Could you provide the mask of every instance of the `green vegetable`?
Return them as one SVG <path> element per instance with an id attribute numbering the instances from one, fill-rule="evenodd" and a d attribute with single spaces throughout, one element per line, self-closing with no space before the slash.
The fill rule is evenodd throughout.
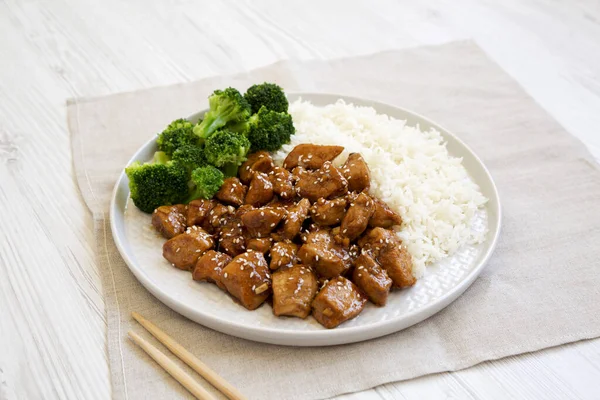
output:
<path id="1" fill-rule="evenodd" d="M 178 148 L 173 154 L 173 161 L 184 167 L 190 173 L 197 168 L 208 164 L 203 148 L 199 146 L 189 145 L 185 145 Z"/>
<path id="2" fill-rule="evenodd" d="M 191 201 L 198 198 L 211 199 L 222 185 L 224 180 L 224 175 L 220 170 L 210 165 L 205 165 L 207 166 L 200 167 L 194 170 L 191 175 L 190 186 L 190 194 L 187 201 Z"/>
<path id="3" fill-rule="evenodd" d="M 219 130 L 212 135 L 205 143 L 205 154 L 208 161 L 212 164 L 219 167 L 224 171 L 226 176 L 235 176 L 237 173 L 237 169 L 245 160 L 251 146 L 250 142 L 246 136 L 242 134 L 225 130 Z"/>
<path id="4" fill-rule="evenodd" d="M 224 90 L 216 90 L 209 98 L 209 109 L 204 116 L 202 121 L 193 128 L 193 132 L 199 137 L 201 141 L 207 139 L 216 131 L 229 123 L 233 124 L 247 120 L 251 113 L 251 107 L 238 90 L 232 88 L 228 88 Z"/>
<path id="5" fill-rule="evenodd" d="M 260 109 L 263 106 L 272 111 L 287 113 L 288 109 L 288 101 L 282 88 L 276 84 L 264 82 L 264 83 L 251 86 L 247 91 L 244 96 L 252 108 L 252 113 L 257 113 Z"/>
<path id="6" fill-rule="evenodd" d="M 160 151 L 171 157 L 176 149 L 184 145 L 194 145 L 198 143 L 198 138 L 194 135 L 193 128 L 194 127 L 192 123 L 184 119 L 179 119 L 172 122 L 166 127 L 164 131 L 159 134 L 156 142 Z"/>
<path id="7" fill-rule="evenodd" d="M 137 207 L 144 212 L 149 213 L 153 212 L 158 206 L 175 204 L 181 202 L 187 194 L 188 190 L 188 174 L 185 169 L 172 161 L 168 161 L 168 158 L 165 153 L 157 152 L 153 162 L 142 164 L 137 161 L 128 166 L 125 171 L 129 179 L 129 186 L 132 200 Z"/>
<path id="8" fill-rule="evenodd" d="M 257 114 L 254 114 L 249 121 L 249 130 L 247 136 L 251 143 L 252 151 L 264 150 L 273 151 L 280 149 L 283 144 L 290 142 L 291 135 L 295 133 L 295 129 L 293 123 L 291 115 L 283 112 L 270 111 L 266 107 L 262 107 Z"/>

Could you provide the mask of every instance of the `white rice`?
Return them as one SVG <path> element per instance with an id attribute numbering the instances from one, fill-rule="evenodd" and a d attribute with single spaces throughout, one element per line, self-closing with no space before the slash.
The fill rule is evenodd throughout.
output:
<path id="1" fill-rule="evenodd" d="M 299 100 L 290 105 L 296 131 L 291 143 L 283 147 L 273 158 L 280 163 L 294 146 L 303 143 L 344 145 L 345 151 L 336 160 L 337 165 L 342 164 L 350 152 L 360 152 L 370 168 L 372 181 L 370 193 L 384 201 L 403 218 L 403 224 L 397 233 L 413 257 L 414 268 L 413 272 L 416 277 L 421 277 L 427 266 L 452 254 L 463 245 L 480 243 L 484 240 L 486 231 L 472 229 L 472 222 L 476 212 L 488 201 L 481 193 L 478 187 L 470 178 L 461 163 L 461 159 L 450 156 L 440 133 L 434 130 L 423 132 L 417 127 L 406 126 L 405 121 L 394 119 L 386 115 L 378 114 L 373 108 L 353 106 L 342 101 L 323 107 L 317 107 L 308 102 Z"/>

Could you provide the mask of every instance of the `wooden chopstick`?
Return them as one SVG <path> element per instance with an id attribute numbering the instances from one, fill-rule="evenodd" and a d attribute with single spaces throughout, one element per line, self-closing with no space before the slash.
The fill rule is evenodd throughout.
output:
<path id="1" fill-rule="evenodd" d="M 247 398 L 236 388 L 220 376 L 204 363 L 159 328 L 136 312 L 132 312 L 132 317 L 137 321 L 160 342 L 179 358 L 226 396 L 229 400 L 247 400 Z"/>
<path id="2" fill-rule="evenodd" d="M 128 332 L 129 337 L 149 355 L 165 370 L 199 400 L 215 400 L 217 399 L 208 392 L 196 381 L 188 374 L 157 348 L 148 342 L 133 331 Z"/>

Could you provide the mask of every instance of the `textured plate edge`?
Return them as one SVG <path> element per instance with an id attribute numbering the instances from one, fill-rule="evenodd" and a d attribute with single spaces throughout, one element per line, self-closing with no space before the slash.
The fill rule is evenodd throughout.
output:
<path id="1" fill-rule="evenodd" d="M 226 334 L 254 341 L 279 345 L 302 346 L 327 346 L 358 342 L 384 336 L 405 329 L 430 317 L 449 305 L 467 290 L 479 275 L 490 259 L 496 247 L 501 232 L 502 210 L 498 189 L 489 170 L 473 150 L 457 136 L 450 131 L 420 114 L 405 108 L 365 98 L 360 98 L 349 95 L 314 92 L 288 92 L 288 98 L 293 99 L 304 97 L 319 97 L 333 99 L 328 103 L 333 103 L 339 99 L 361 106 L 370 106 L 378 110 L 389 108 L 417 118 L 439 131 L 445 136 L 450 136 L 472 156 L 484 173 L 491 186 L 493 197 L 488 197 L 488 205 L 493 204 L 497 214 L 496 222 L 493 227 L 488 225 L 488 232 L 493 233 L 489 247 L 476 267 L 456 286 L 426 307 L 418 309 L 391 320 L 378 322 L 369 325 L 331 330 L 293 332 L 265 327 L 256 328 L 221 320 L 174 300 L 166 293 L 154 285 L 146 274 L 134 264 L 122 242 L 126 241 L 124 229 L 117 230 L 119 212 L 125 209 L 117 204 L 120 189 L 129 194 L 128 181 L 123 169 L 118 177 L 111 196 L 109 219 L 114 241 L 129 269 L 149 292 L 174 311 L 202 325 Z M 126 165 L 131 165 L 148 146 L 155 146 L 155 137 L 152 137 L 137 150 Z M 201 111 L 192 115 L 188 119 L 195 120 L 206 111 Z M 121 212 L 121 225 L 123 225 L 123 213 Z"/>

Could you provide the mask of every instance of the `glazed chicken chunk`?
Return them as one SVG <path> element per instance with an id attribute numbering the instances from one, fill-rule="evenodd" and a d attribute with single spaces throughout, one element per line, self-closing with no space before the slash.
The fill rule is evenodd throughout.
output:
<path id="1" fill-rule="evenodd" d="M 187 226 L 191 226 L 195 225 L 202 226 L 205 220 L 210 212 L 215 206 L 217 202 L 213 200 L 197 199 L 190 202 L 187 207 Z"/>
<path id="2" fill-rule="evenodd" d="M 270 238 L 252 238 L 248 240 L 247 241 L 247 248 L 248 250 L 252 250 L 260 252 L 263 254 L 265 254 L 270 251 L 272 244 L 273 240 Z"/>
<path id="3" fill-rule="evenodd" d="M 263 207 L 246 212 L 241 218 L 243 226 L 246 228 L 251 237 L 260 238 L 267 237 L 275 228 L 285 216 L 285 210 L 278 207 Z"/>
<path id="4" fill-rule="evenodd" d="M 362 248 L 365 253 L 370 255 L 374 260 L 378 262 L 392 280 L 394 287 L 402 288 L 414 285 L 417 282 L 412 273 L 412 259 L 406 248 L 403 247 L 401 242 L 393 232 L 387 229 L 378 227 L 372 229 L 357 242 Z"/>
<path id="5" fill-rule="evenodd" d="M 312 266 L 320 276 L 329 279 L 342 275 L 350 268 L 351 264 L 349 254 L 342 247 L 335 243 L 330 233 L 325 230 L 321 230 L 307 235 L 306 242 L 299 250 L 297 255 L 301 262 L 306 265 Z"/>
<path id="6" fill-rule="evenodd" d="M 249 251 L 235 257 L 223 270 L 221 279 L 228 292 L 246 308 L 252 310 L 257 308 L 268 298 L 271 293 L 271 278 L 266 261 L 262 253 L 255 251 Z"/>
<path id="7" fill-rule="evenodd" d="M 374 210 L 373 214 L 369 220 L 368 225 L 371 227 L 375 227 L 390 228 L 393 226 L 402 224 L 402 218 L 396 213 L 384 202 L 376 198 L 373 198 L 374 206 Z"/>
<path id="8" fill-rule="evenodd" d="M 242 253 L 246 250 L 246 245 L 241 221 L 237 216 L 231 215 L 226 215 L 224 224 L 219 230 L 219 237 L 218 241 L 219 245 L 219 250 L 228 254 L 229 256 L 234 257 Z"/>
<path id="9" fill-rule="evenodd" d="M 273 274 L 273 313 L 277 316 L 291 316 L 305 319 L 311 312 L 311 304 L 317 292 L 317 279 L 314 273 L 310 268 L 303 265 L 293 265 L 295 266 L 278 271 Z"/>
<path id="10" fill-rule="evenodd" d="M 297 194 L 301 197 L 306 198 L 312 202 L 316 201 L 320 198 L 330 199 L 344 195 L 347 191 L 348 185 L 347 181 L 338 168 L 334 167 L 330 162 L 325 162 L 319 170 L 313 171 L 309 171 L 301 175 L 296 185 Z"/>
<path id="11" fill-rule="evenodd" d="M 342 172 L 348 183 L 348 190 L 351 192 L 359 192 L 370 189 L 370 173 L 367 164 L 359 153 L 351 153 L 345 163 L 341 168 Z"/>
<path id="12" fill-rule="evenodd" d="M 341 222 L 346 212 L 347 200 L 343 197 L 339 197 L 339 198 L 328 200 L 321 198 L 316 201 L 311 207 L 310 211 L 310 215 L 314 223 L 324 226 L 338 225 Z"/>
<path id="13" fill-rule="evenodd" d="M 388 295 L 392 285 L 392 281 L 385 270 L 380 267 L 368 254 L 360 254 L 353 265 L 355 266 L 352 277 L 352 281 L 366 294 L 370 301 L 377 305 L 382 306 L 386 304 Z"/>
<path id="14" fill-rule="evenodd" d="M 292 240 L 299 234 L 303 224 L 308 215 L 309 210 L 310 206 L 310 201 L 306 199 L 302 199 L 297 203 L 291 206 L 287 207 L 287 212 L 281 233 L 280 233 L 283 239 Z"/>
<path id="15" fill-rule="evenodd" d="M 229 255 L 212 250 L 208 250 L 197 261 L 193 270 L 192 276 L 195 281 L 205 281 L 216 284 L 220 289 L 227 290 L 221 281 L 223 268 L 233 260 Z"/>
<path id="16" fill-rule="evenodd" d="M 360 193 L 353 201 L 343 219 L 340 227 L 341 231 L 341 236 L 348 239 L 350 241 L 352 241 L 359 237 L 366 229 L 369 221 L 374 212 L 374 202 L 366 193 Z"/>
<path id="17" fill-rule="evenodd" d="M 282 267 L 287 267 L 293 265 L 296 261 L 297 257 L 298 245 L 294 243 L 289 242 L 278 242 L 273 245 L 270 251 L 270 255 L 271 259 L 270 264 L 270 270 L 276 270 Z"/>
<path id="18" fill-rule="evenodd" d="M 227 222 L 227 216 L 232 215 L 236 211 L 232 206 L 228 206 L 218 203 L 208 212 L 208 213 L 202 224 L 202 228 L 211 234 L 217 232 L 220 227 Z"/>
<path id="19" fill-rule="evenodd" d="M 250 182 L 249 188 L 246 195 L 245 203 L 251 205 L 255 207 L 259 207 L 268 203 L 273 199 L 274 193 L 273 189 L 273 185 L 266 174 L 261 172 L 255 172 Z"/>
<path id="20" fill-rule="evenodd" d="M 265 151 L 258 151 L 260 152 L 251 153 L 248 157 L 246 161 L 241 165 L 238 171 L 239 177 L 242 183 L 249 184 L 255 172 L 269 173 L 273 169 L 274 165 L 273 161 L 269 153 Z"/>
<path id="21" fill-rule="evenodd" d="M 206 251 L 214 248 L 214 241 L 211 235 L 202 229 L 196 226 L 192 226 L 185 231 L 185 233 L 178 235 L 164 243 L 163 248 L 163 257 L 169 261 L 174 266 L 179 269 L 188 270 L 194 266 L 201 255 Z"/>
<path id="22" fill-rule="evenodd" d="M 349 280 L 343 277 L 339 277 L 329 281 L 325 285 L 319 292 L 313 301 L 312 306 L 314 318 L 325 327 L 329 329 L 337 327 L 338 325 L 357 316 L 363 309 L 367 300 L 365 296 L 361 294 L 356 286 Z"/>
<path id="23" fill-rule="evenodd" d="M 235 206 L 241 206 L 244 202 L 247 191 L 247 187 L 241 183 L 241 181 L 236 177 L 231 177 L 224 180 L 223 184 L 219 190 L 214 196 L 223 203 Z"/>
<path id="24" fill-rule="evenodd" d="M 380 265 L 384 268 L 391 279 L 394 287 L 403 288 L 412 286 L 417 282 L 412 273 L 412 258 L 406 249 L 397 244 L 389 244 L 381 250 L 377 259 Z"/>
<path id="25" fill-rule="evenodd" d="M 298 166 L 304 167 L 308 169 L 319 169 L 325 162 L 334 160 L 345 148 L 341 146 L 335 146 L 307 144 L 300 144 L 295 147 L 287 156 L 283 164 L 284 167 L 290 170 Z"/>
<path id="26" fill-rule="evenodd" d="M 276 195 L 285 200 L 292 199 L 295 195 L 293 183 L 294 178 L 291 172 L 284 168 L 280 167 L 276 167 L 269 173 L 269 177 L 273 186 L 273 190 Z"/>
<path id="27" fill-rule="evenodd" d="M 165 238 L 169 239 L 184 232 L 186 228 L 186 206 L 181 204 L 170 206 L 162 206 L 155 209 L 152 215 L 152 224 L 158 232 L 160 232 Z"/>

